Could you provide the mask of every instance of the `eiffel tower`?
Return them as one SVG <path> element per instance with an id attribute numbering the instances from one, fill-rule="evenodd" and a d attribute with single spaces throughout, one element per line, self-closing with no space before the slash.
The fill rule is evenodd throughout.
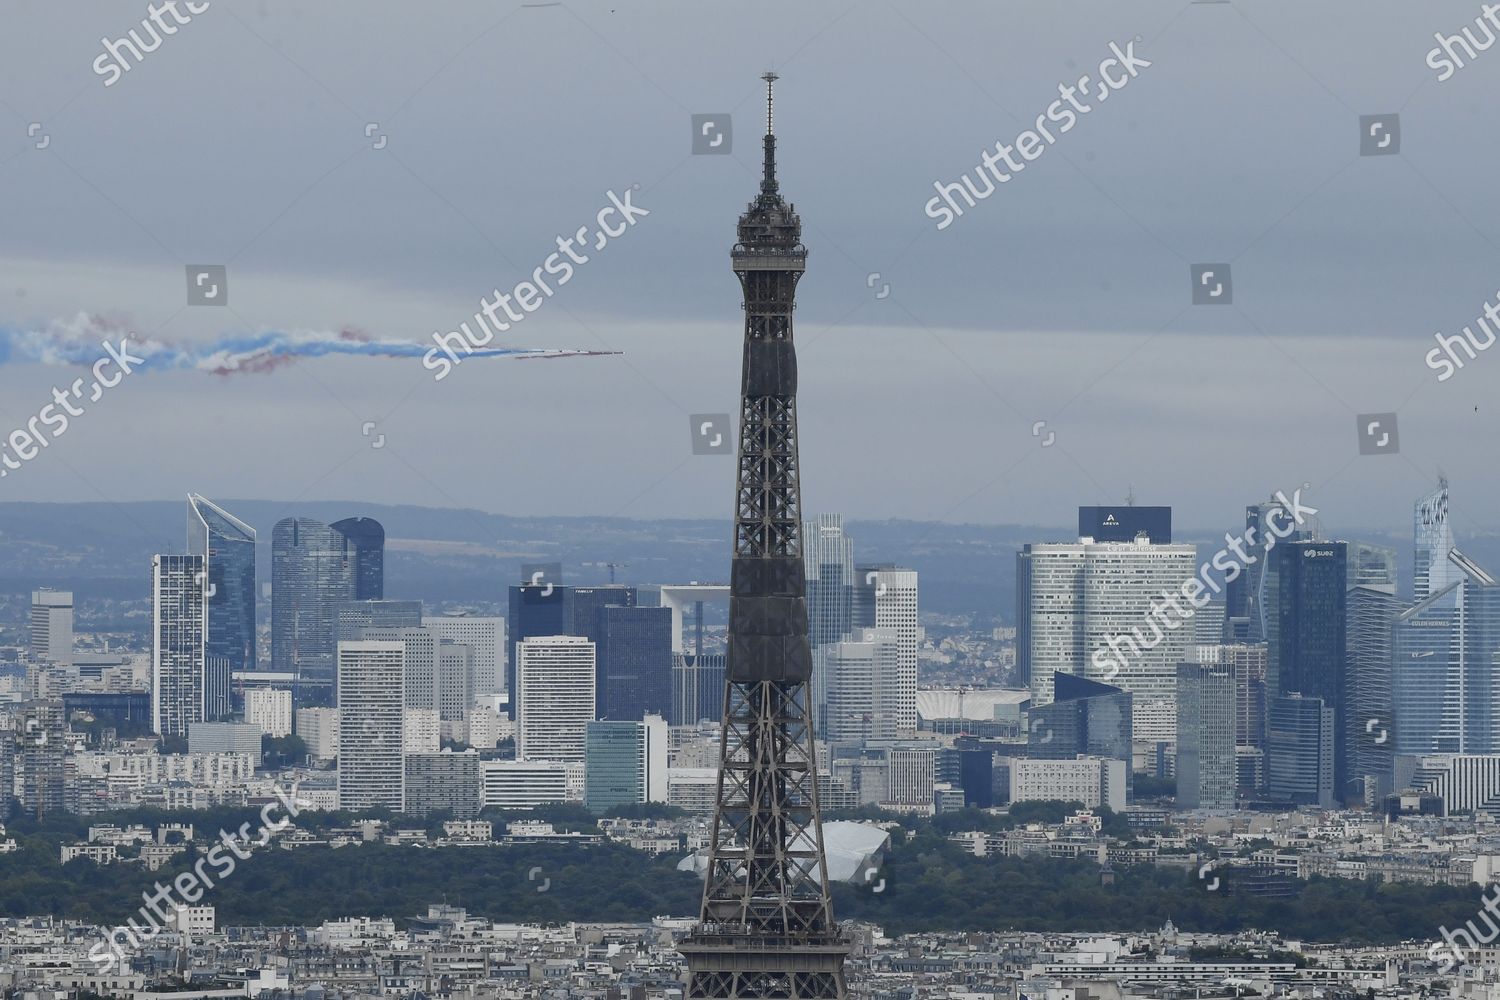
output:
<path id="1" fill-rule="evenodd" d="M 817 771 L 809 697 L 812 667 L 805 593 L 796 417 L 797 370 L 792 327 L 795 288 L 806 262 L 799 217 L 778 192 L 772 98 L 775 73 L 767 73 L 767 128 L 761 189 L 740 219 L 731 261 L 743 288 L 745 324 L 730 618 L 717 802 L 699 925 L 678 945 L 688 967 L 687 1000 L 758 998 L 793 1000 L 843 1000 L 846 992 L 843 964 L 849 949 L 832 916 L 817 792 Z"/>

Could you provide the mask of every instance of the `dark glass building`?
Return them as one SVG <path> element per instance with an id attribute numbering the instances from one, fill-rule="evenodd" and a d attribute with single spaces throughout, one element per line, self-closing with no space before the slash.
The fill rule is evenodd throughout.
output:
<path id="1" fill-rule="evenodd" d="M 1372 806 L 1392 792 L 1395 740 L 1393 677 L 1393 645 L 1396 623 L 1404 607 L 1395 594 L 1394 579 L 1388 582 L 1359 584 L 1348 590 L 1346 696 L 1345 742 L 1347 747 L 1349 788 L 1345 789 L 1346 798 L 1362 795 Z"/>
<path id="2" fill-rule="evenodd" d="M 330 525 L 308 518 L 285 518 L 273 528 L 272 561 L 272 669 L 295 675 L 294 697 L 298 706 L 332 705 L 336 674 L 336 618 L 338 606 L 351 601 L 377 601 L 383 599 L 383 564 L 384 530 L 378 522 L 368 518 L 349 518 Z"/>
<path id="3" fill-rule="evenodd" d="M 1144 533 L 1154 545 L 1171 543 L 1171 506 L 1134 506 L 1129 504 L 1118 506 L 1079 506 L 1078 511 L 1078 538 L 1092 537 L 1096 542 L 1133 542 Z"/>
<path id="4" fill-rule="evenodd" d="M 724 654 L 692 654 L 680 653 L 674 655 L 672 684 L 673 688 L 673 710 L 667 721 L 674 726 L 694 725 L 706 719 L 718 723 L 722 718 L 726 663 Z"/>
<path id="5" fill-rule="evenodd" d="M 672 613 L 670 608 L 604 606 L 596 609 L 596 712 L 599 719 L 639 722 L 648 713 L 668 717 L 673 707 Z"/>
<path id="6" fill-rule="evenodd" d="M 1123 689 L 1074 675 L 1059 673 L 1054 676 L 1054 701 L 1046 705 L 1032 707 L 1029 711 L 1028 756 L 1055 759 L 1071 759 L 1079 755 L 1101 756 L 1125 761 L 1128 793 L 1132 762 L 1133 695 Z"/>
<path id="7" fill-rule="evenodd" d="M 1265 580 L 1267 661 L 1266 687 L 1268 700 L 1292 694 L 1319 699 L 1333 713 L 1335 738 L 1334 788 L 1340 797 L 1345 793 L 1348 770 L 1347 734 L 1350 723 L 1347 677 L 1347 545 L 1341 542 L 1279 541 L 1267 554 L 1270 560 Z M 1274 760 L 1267 763 L 1271 773 L 1275 770 Z"/>
<path id="8" fill-rule="evenodd" d="M 202 496 L 189 493 L 187 512 L 187 554 L 204 557 L 206 617 L 204 701 L 204 721 L 227 719 L 233 709 L 230 700 L 233 673 L 257 668 L 255 530 Z"/>
<path id="9" fill-rule="evenodd" d="M 1297 805 L 1311 805 L 1327 808 L 1334 807 L 1335 771 L 1335 714 L 1321 699 L 1293 694 L 1274 699 L 1269 703 L 1266 755 L 1266 783 L 1268 795 L 1274 800 Z"/>

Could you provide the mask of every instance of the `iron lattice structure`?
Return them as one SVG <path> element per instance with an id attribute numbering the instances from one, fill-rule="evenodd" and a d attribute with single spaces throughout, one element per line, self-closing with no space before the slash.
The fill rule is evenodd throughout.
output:
<path id="1" fill-rule="evenodd" d="M 699 926 L 679 945 L 688 965 L 688 1000 L 755 998 L 842 1000 L 846 995 L 843 965 L 848 948 L 832 917 L 818 804 L 816 763 L 809 697 L 812 666 L 805 593 L 796 417 L 796 366 L 792 318 L 796 284 L 804 271 L 807 253 L 795 209 L 781 198 L 776 179 L 771 87 L 776 75 L 767 73 L 767 129 L 761 190 L 740 220 L 732 260 L 744 292 L 745 328 L 729 633 L 717 803 Z"/>

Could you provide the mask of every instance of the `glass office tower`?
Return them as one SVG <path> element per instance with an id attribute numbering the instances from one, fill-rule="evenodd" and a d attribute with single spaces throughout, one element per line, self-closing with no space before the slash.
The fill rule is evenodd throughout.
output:
<path id="1" fill-rule="evenodd" d="M 255 530 L 201 495 L 189 494 L 187 510 L 187 552 L 204 558 L 206 615 L 205 721 L 222 720 L 232 712 L 230 694 L 234 672 L 257 669 Z"/>

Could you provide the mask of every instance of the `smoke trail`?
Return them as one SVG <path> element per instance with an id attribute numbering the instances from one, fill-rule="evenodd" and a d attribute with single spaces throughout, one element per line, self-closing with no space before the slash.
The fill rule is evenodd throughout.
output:
<path id="1" fill-rule="evenodd" d="M 81 312 L 71 320 L 53 320 L 41 329 L 13 329 L 0 327 L 0 364 L 89 365 L 99 357 L 101 340 L 129 337 L 130 352 L 147 360 L 137 370 L 189 370 L 221 375 L 267 373 L 305 358 L 345 355 L 385 358 L 421 358 L 431 345 L 374 338 L 355 329 L 345 328 L 336 333 L 317 331 L 267 331 L 250 334 L 228 334 L 204 345 L 180 345 L 149 338 L 137 338 L 123 318 Z M 599 355 L 617 352 L 567 349 L 495 347 L 475 347 L 469 357 L 532 359 Z"/>

